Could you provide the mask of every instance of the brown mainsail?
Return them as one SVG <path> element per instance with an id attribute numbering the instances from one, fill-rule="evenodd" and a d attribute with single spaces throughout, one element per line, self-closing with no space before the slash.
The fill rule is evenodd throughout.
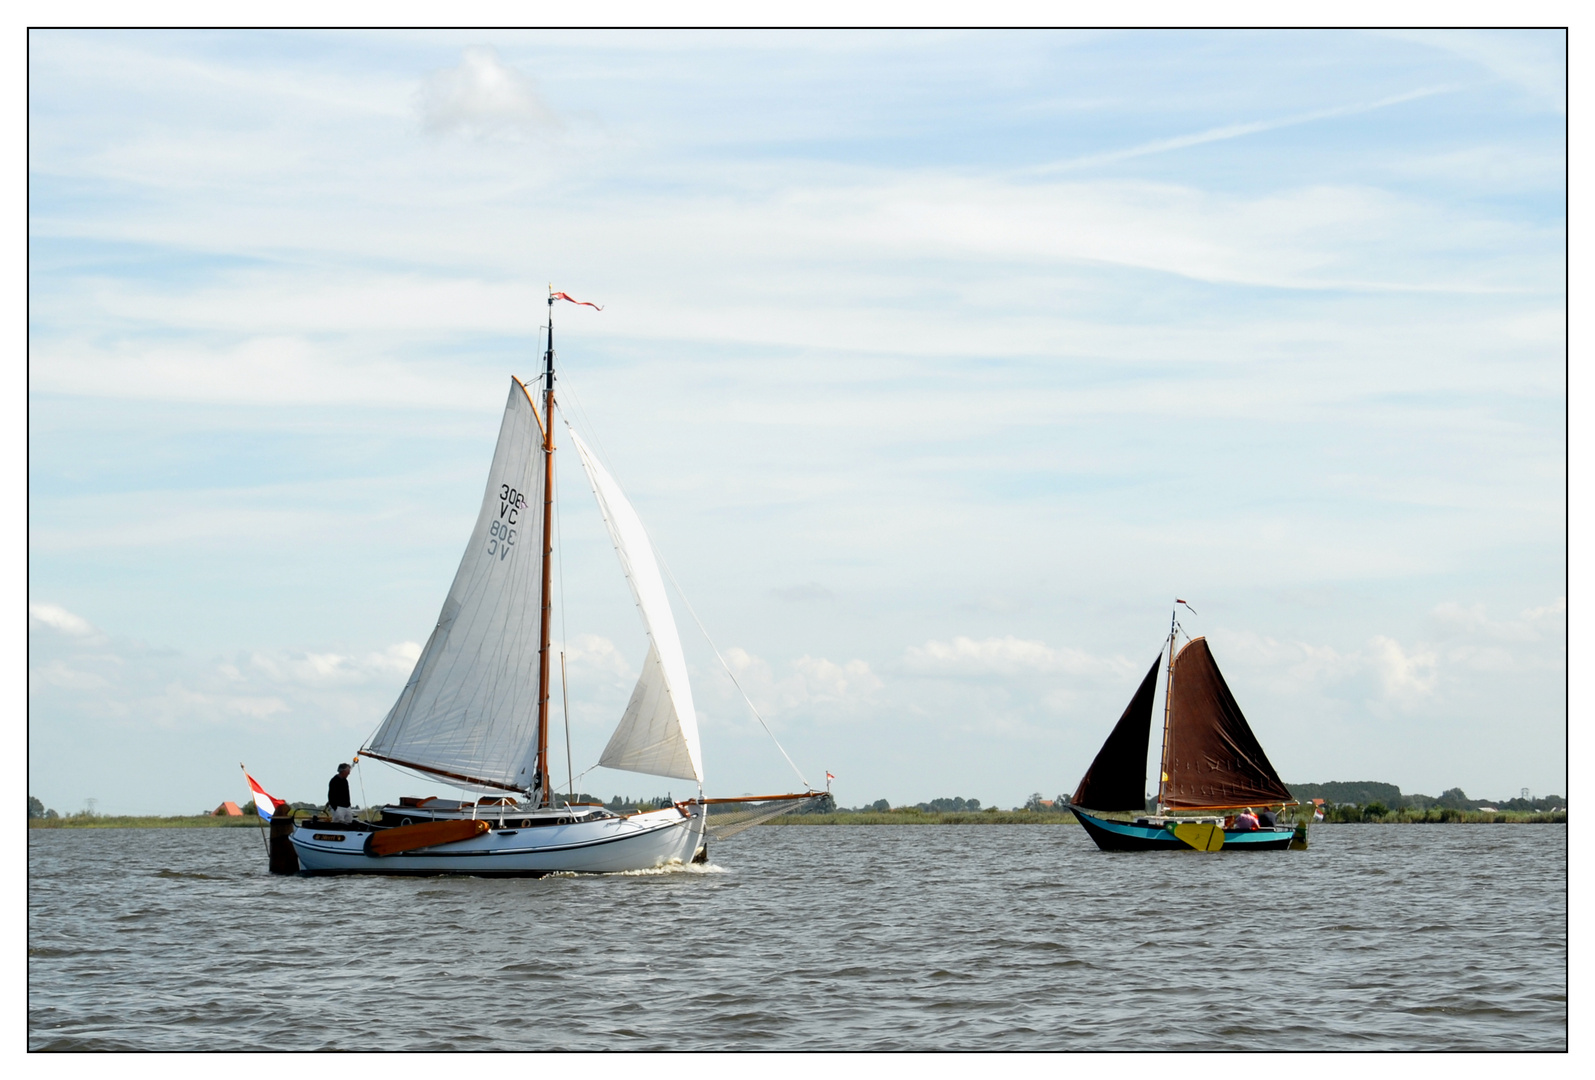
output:
<path id="1" fill-rule="evenodd" d="M 1161 652 L 1124 712 L 1085 774 L 1071 799 L 1073 805 L 1104 811 L 1143 811 L 1145 807 L 1146 760 L 1158 668 L 1162 658 Z"/>
<path id="2" fill-rule="evenodd" d="M 1169 711 L 1165 736 L 1164 769 L 1167 777 L 1160 789 L 1160 803 L 1168 809 L 1223 809 L 1292 802 L 1292 796 L 1276 774 L 1215 663 L 1204 637 L 1197 637 L 1181 649 L 1173 661 Z"/>

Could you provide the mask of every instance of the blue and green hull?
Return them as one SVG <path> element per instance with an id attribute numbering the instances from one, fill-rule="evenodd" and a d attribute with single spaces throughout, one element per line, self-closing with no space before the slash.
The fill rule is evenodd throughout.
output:
<path id="1" fill-rule="evenodd" d="M 1192 850 L 1186 843 L 1174 835 L 1170 825 L 1155 823 L 1142 824 L 1109 819 L 1072 807 L 1070 808 L 1100 849 L 1105 851 Z M 1225 830 L 1222 851 L 1284 850 L 1290 846 L 1296 829 L 1291 826 L 1273 826 L 1250 831 Z"/>

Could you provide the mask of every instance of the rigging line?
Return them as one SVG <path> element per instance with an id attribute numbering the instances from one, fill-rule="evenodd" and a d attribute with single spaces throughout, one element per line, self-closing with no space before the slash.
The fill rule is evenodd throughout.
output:
<path id="1" fill-rule="evenodd" d="M 814 789 L 774 734 L 736 677 L 706 629 L 659 549 L 649 536 L 649 543 L 658 562 L 664 569 L 682 602 L 692 616 L 701 633 L 729 677 L 754 715 L 807 790 Z M 572 393 L 576 407 L 585 423 L 587 418 L 578 395 Z M 595 433 L 593 439 L 601 458 L 607 458 L 600 440 Z M 568 426 L 569 420 L 560 404 L 555 402 Z M 614 470 L 611 466 L 610 473 L 614 476 Z"/>
<path id="2" fill-rule="evenodd" d="M 814 789 L 771 730 L 721 654 L 663 556 L 654 545 L 654 554 L 664 568 L 678 594 L 725 671 L 744 699 L 747 705 L 807 790 Z"/>
<path id="3" fill-rule="evenodd" d="M 602 440 L 598 429 L 586 412 L 581 396 L 576 390 L 574 384 L 570 383 L 567 374 L 567 396 L 578 413 L 584 429 L 589 432 L 591 444 L 597 451 L 600 458 L 613 477 L 616 473 L 611 464 L 612 460 Z M 568 425 L 571 424 L 565 409 L 565 399 L 556 402 L 556 407 Z"/>
<path id="4" fill-rule="evenodd" d="M 577 779 L 581 779 L 599 766 L 595 765 L 579 774 L 567 778 L 567 786 L 573 793 L 574 781 Z"/>

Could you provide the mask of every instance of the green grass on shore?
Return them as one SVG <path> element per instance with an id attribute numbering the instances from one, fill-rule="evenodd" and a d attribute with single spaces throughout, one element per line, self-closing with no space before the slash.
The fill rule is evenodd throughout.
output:
<path id="1" fill-rule="evenodd" d="M 1403 810 L 1390 812 L 1382 816 L 1365 816 L 1361 822 L 1326 822 L 1322 824 L 1433 824 L 1452 823 L 1475 824 L 1567 824 L 1567 810 L 1543 811 L 1502 811 L 1491 813 L 1431 808 L 1427 810 Z"/>
<path id="2" fill-rule="evenodd" d="M 915 810 L 890 811 L 842 812 L 826 814 L 789 814 L 765 823 L 773 825 L 1022 825 L 1077 824 L 1077 820 L 1071 812 L 996 811 L 926 812 Z"/>
<path id="3" fill-rule="evenodd" d="M 938 813 L 906 810 L 784 815 L 765 823 L 769 825 L 815 826 L 880 825 L 1035 825 L 1078 824 L 1072 813 L 1015 811 Z M 37 829 L 100 828 L 256 828 L 260 823 L 256 817 L 215 817 L 208 815 L 170 816 L 113 816 L 80 814 L 67 817 L 28 819 L 28 827 Z M 1567 824 L 1567 811 L 1485 813 L 1474 811 L 1428 811 L 1400 811 L 1358 822 L 1327 822 L 1314 825 L 1363 824 Z"/>
<path id="4" fill-rule="evenodd" d="M 180 816 L 113 816 L 96 814 L 49 818 L 28 818 L 28 826 L 32 829 L 95 828 L 218 828 L 259 827 L 261 820 L 253 814 L 243 817 L 215 817 L 207 814 Z"/>

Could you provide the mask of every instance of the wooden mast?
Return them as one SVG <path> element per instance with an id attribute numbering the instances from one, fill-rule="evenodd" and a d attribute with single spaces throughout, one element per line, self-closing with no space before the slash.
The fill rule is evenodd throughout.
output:
<path id="1" fill-rule="evenodd" d="M 554 447 L 553 436 L 554 384 L 552 338 L 552 307 L 554 300 L 551 290 L 548 302 L 547 348 L 545 354 L 545 399 L 544 452 L 545 456 L 542 552 L 542 590 L 537 751 L 537 806 L 552 805 L 548 751 L 548 709 L 550 693 L 550 658 L 553 486 L 554 478 Z"/>
<path id="2" fill-rule="evenodd" d="M 1160 759 L 1159 780 L 1157 791 L 1157 814 L 1163 814 L 1165 809 L 1164 801 L 1165 787 L 1168 781 L 1168 737 L 1171 714 L 1173 668 L 1177 625 L 1177 606 L 1171 613 L 1171 624 L 1168 642 L 1168 664 L 1165 694 L 1165 715 Z"/>

